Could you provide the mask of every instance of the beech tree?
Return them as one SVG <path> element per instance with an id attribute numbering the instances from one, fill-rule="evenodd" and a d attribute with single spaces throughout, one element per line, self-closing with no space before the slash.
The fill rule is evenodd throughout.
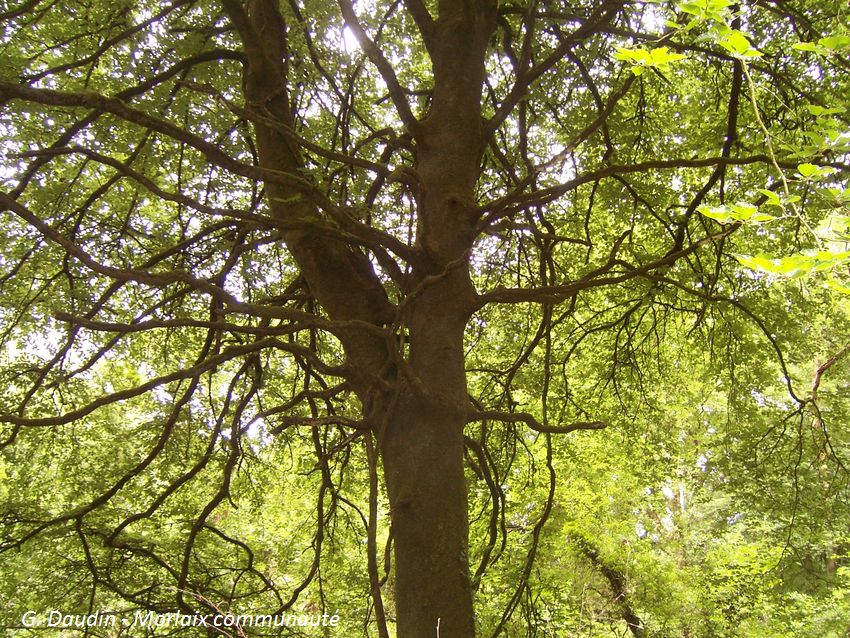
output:
<path id="1" fill-rule="evenodd" d="M 552 582 L 578 576 L 555 571 L 559 550 L 545 544 L 547 522 L 568 523 L 570 504 L 555 495 L 584 469 L 569 462 L 603 440 L 611 446 L 598 467 L 614 464 L 616 442 L 642 433 L 660 451 L 687 434 L 706 450 L 735 449 L 729 456 L 702 454 L 698 472 L 714 463 L 718 485 L 763 499 L 763 511 L 794 511 L 783 531 L 830 500 L 801 499 L 803 484 L 838 499 L 846 484 L 846 408 L 839 398 L 848 314 L 848 78 L 846 7 L 842 2 L 404 0 L 395 2 L 295 0 L 178 0 L 168 3 L 28 0 L 0 7 L 3 182 L 2 331 L 2 543 L 6 596 L 17 591 L 10 626 L 19 626 L 24 590 L 30 605 L 192 612 L 249 608 L 266 613 L 341 605 L 350 631 L 406 638 L 562 634 L 534 615 L 536 570 L 549 570 Z M 591 534 L 570 529 L 569 545 L 610 593 L 611 612 L 598 625 L 644 636 L 666 632 L 629 592 L 629 577 Z M 722 411 L 729 439 L 709 440 L 720 426 L 642 426 L 676 404 L 680 425 Z M 364 553 L 362 584 L 341 593 L 346 549 Z M 526 512 L 514 512 L 513 482 L 529 492 Z M 67 574 L 69 592 L 60 592 L 53 574 Z M 745 450 L 756 450 L 769 460 L 749 463 Z M 512 551 L 512 567 L 489 578 Z M 822 312 L 822 332 L 811 330 L 814 312 Z M 836 556 L 847 549 L 830 535 Z"/>

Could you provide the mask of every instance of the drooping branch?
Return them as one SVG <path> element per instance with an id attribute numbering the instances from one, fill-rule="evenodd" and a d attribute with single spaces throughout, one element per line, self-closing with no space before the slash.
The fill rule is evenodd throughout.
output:
<path id="1" fill-rule="evenodd" d="M 213 49 L 183 59 L 162 71 L 134 86 L 119 91 L 114 97 L 122 101 L 128 101 L 141 95 L 160 85 L 173 77 L 187 72 L 196 66 L 204 63 L 227 60 L 244 62 L 244 57 L 241 53 L 225 49 Z M 67 147 L 78 134 L 95 123 L 105 111 L 95 109 L 73 124 L 50 145 L 47 150 Z M 11 193 L 15 198 L 21 194 L 40 168 L 49 161 L 50 156 L 40 156 L 31 164 L 19 179 L 19 184 Z"/>
<path id="2" fill-rule="evenodd" d="M 81 407 L 59 415 L 27 418 L 14 414 L 0 414 L 0 423 L 7 423 L 29 427 L 44 427 L 62 425 L 81 420 L 98 409 L 114 403 L 125 401 L 145 394 L 154 389 L 181 380 L 195 378 L 211 370 L 228 361 L 240 359 L 247 355 L 258 352 L 273 343 L 273 338 L 264 338 L 253 343 L 226 348 L 219 354 L 207 358 L 195 365 L 160 376 L 156 377 L 136 386 L 100 396 L 96 399 Z"/>
<path id="3" fill-rule="evenodd" d="M 203 213 L 215 216 L 224 216 L 245 221 L 255 225 L 260 225 L 281 230 L 304 230 L 318 233 L 332 238 L 348 240 L 376 251 L 389 250 L 410 262 L 416 261 L 416 256 L 408 246 L 390 234 L 358 221 L 342 209 L 334 207 L 330 212 L 337 225 L 315 223 L 310 220 L 290 220 L 284 221 L 255 212 L 210 206 L 178 192 L 170 192 L 161 188 L 151 179 L 133 168 L 127 163 L 85 147 L 75 145 L 71 147 L 53 147 L 43 150 L 26 152 L 13 155 L 13 157 L 52 157 L 71 154 L 79 154 L 115 169 L 121 174 L 135 181 L 163 200 L 178 203 Z M 398 274 L 399 268 L 388 254 L 384 253 L 382 262 L 390 274 Z"/>
<path id="4" fill-rule="evenodd" d="M 360 329 L 384 339 L 387 333 L 385 329 L 372 323 L 356 319 L 344 320 L 327 320 L 313 313 L 294 310 L 272 305 L 253 304 L 239 301 L 222 287 L 210 281 L 193 276 L 182 270 L 154 272 L 137 268 L 118 268 L 100 263 L 80 247 L 47 224 L 27 208 L 9 197 L 6 193 L 0 192 L 0 210 L 11 210 L 41 232 L 44 236 L 62 247 L 69 255 L 74 257 L 95 272 L 117 281 L 133 282 L 156 287 L 166 286 L 177 283 L 186 284 L 219 300 L 225 305 L 225 311 L 262 317 L 294 320 L 325 329 L 332 333 L 347 332 L 354 328 Z"/>
<path id="5" fill-rule="evenodd" d="M 297 175 L 277 169 L 272 169 L 249 165 L 234 159 L 228 155 L 217 145 L 168 121 L 151 115 L 144 111 L 130 107 L 120 99 L 102 95 L 94 91 L 75 92 L 27 87 L 4 80 L 0 80 L 0 105 L 11 99 L 17 99 L 49 106 L 83 107 L 109 113 L 129 122 L 159 133 L 186 144 L 202 153 L 207 160 L 240 176 L 255 180 L 281 184 L 307 196 L 314 198 L 321 204 L 330 204 L 326 197 L 307 180 Z"/>
<path id="6" fill-rule="evenodd" d="M 850 344 L 847 344 L 824 362 L 818 366 L 813 376 L 811 391 L 811 401 L 816 402 L 818 397 L 818 393 L 823 375 L 841 359 L 850 352 Z"/>
<path id="7" fill-rule="evenodd" d="M 0 13 L 0 20 L 8 20 L 16 18 L 33 10 L 42 0 L 27 0 L 17 7 L 12 7 L 8 10 Z"/>
<path id="8" fill-rule="evenodd" d="M 195 0 L 176 0 L 144 21 L 126 28 L 116 35 L 105 40 L 98 48 L 88 55 L 74 60 L 74 61 L 56 66 L 25 77 L 25 82 L 29 84 L 35 83 L 49 76 L 54 75 L 92 63 L 98 60 L 110 49 L 153 24 L 160 22 L 171 13 L 184 6 L 194 4 Z"/>
<path id="9" fill-rule="evenodd" d="M 547 187 L 528 193 L 515 192 L 495 200 L 482 204 L 478 209 L 484 215 L 478 226 L 485 228 L 503 217 L 515 215 L 518 211 L 529 207 L 548 204 L 583 185 L 613 176 L 685 168 L 702 168 L 732 165 L 739 166 L 758 164 L 772 164 L 772 159 L 766 155 L 758 154 L 739 158 L 727 157 L 684 158 L 655 160 L 624 165 L 611 164 L 582 174 L 563 183 Z M 783 168 L 796 169 L 796 164 L 789 162 L 779 162 Z M 829 166 L 826 161 L 817 165 Z"/>

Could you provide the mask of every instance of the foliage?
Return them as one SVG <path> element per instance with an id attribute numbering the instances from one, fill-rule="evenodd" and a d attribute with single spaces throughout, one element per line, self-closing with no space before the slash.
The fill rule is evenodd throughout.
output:
<path id="1" fill-rule="evenodd" d="M 850 73 L 846 2 L 833 1 L 439 2 L 177 0 L 172 3 L 21 0 L 0 5 L 0 205 L 4 232 L 0 262 L 0 623 L 13 636 L 37 635 L 22 625 L 24 611 L 199 613 L 339 613 L 337 628 L 229 628 L 232 635 L 433 635 L 433 626 L 405 629 L 397 550 L 400 509 L 386 436 L 420 413 L 420 397 L 465 398 L 458 424 L 469 519 L 463 574 L 474 594 L 476 636 L 844 636 L 850 623 L 850 427 L 850 246 Z M 59 636 L 208 635 L 203 629 L 55 629 Z M 454 379 L 454 347 L 466 377 L 443 392 L 441 381 Z M 438 539 L 452 523 L 435 519 L 430 531 Z M 473 308 L 462 305 L 463 282 L 469 283 Z M 471 62 L 480 39 L 480 82 Z M 427 447 L 412 434 L 406 449 Z"/>

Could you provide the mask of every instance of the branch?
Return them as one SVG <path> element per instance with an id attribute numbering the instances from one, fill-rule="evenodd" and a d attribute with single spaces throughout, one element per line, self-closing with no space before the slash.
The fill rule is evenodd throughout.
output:
<path id="1" fill-rule="evenodd" d="M 850 351 L 850 342 L 834 355 L 818 367 L 813 378 L 811 393 L 811 400 L 813 403 L 817 401 L 818 392 L 821 380 L 826 371 L 834 365 Z"/>
<path id="2" fill-rule="evenodd" d="M 414 132 L 418 126 L 418 122 L 411 110 L 404 91 L 400 84 L 392 66 L 376 44 L 366 33 L 358 19 L 350 0 L 338 0 L 339 5 L 346 24 L 356 36 L 367 56 L 377 69 L 386 84 L 391 98 L 402 121 L 409 131 Z"/>
<path id="3" fill-rule="evenodd" d="M 0 20 L 8 20 L 16 18 L 34 9 L 42 0 L 30 0 L 17 7 L 13 8 L 7 11 L 0 13 Z"/>
<path id="4" fill-rule="evenodd" d="M 139 333 L 160 329 L 170 330 L 177 328 L 199 328 L 243 334 L 249 334 L 263 336 L 280 336 L 290 334 L 309 327 L 301 324 L 289 324 L 277 326 L 256 326 L 218 321 L 214 321 L 194 319 L 156 319 L 144 321 L 134 321 L 129 323 L 117 322 L 98 321 L 72 315 L 64 311 L 55 311 L 52 316 L 56 320 L 93 331 L 110 332 L 125 334 Z"/>
<path id="5" fill-rule="evenodd" d="M 770 344 L 776 355 L 789 396 L 801 407 L 807 402 L 797 395 L 793 387 L 791 374 L 786 363 L 785 358 L 779 345 L 777 336 L 771 331 L 762 319 L 740 301 L 735 299 L 692 288 L 667 277 L 644 272 L 641 276 L 653 281 L 670 285 L 689 294 L 710 302 L 722 302 L 730 305 L 740 311 L 753 321 Z"/>
<path id="6" fill-rule="evenodd" d="M 79 154 L 99 163 L 112 167 L 121 174 L 135 181 L 162 200 L 173 202 L 212 216 L 224 216 L 256 223 L 263 223 L 270 227 L 276 227 L 280 223 L 272 218 L 242 210 L 209 206 L 178 192 L 172 192 L 162 189 L 152 180 L 145 175 L 135 170 L 126 162 L 107 156 L 85 147 L 77 145 L 65 147 L 58 147 L 54 146 L 44 149 L 8 154 L 9 158 L 51 158 L 64 155 Z"/>
<path id="7" fill-rule="evenodd" d="M 611 20 L 614 16 L 625 4 L 624 0 L 610 0 L 602 3 L 595 14 L 574 32 L 568 36 L 542 61 L 526 72 L 523 68 L 518 70 L 518 77 L 511 91 L 493 116 L 486 124 L 486 130 L 488 135 L 497 129 L 527 93 L 531 84 L 557 64 L 566 54 L 569 49 L 588 37 L 595 34 L 598 28 Z"/>
<path id="8" fill-rule="evenodd" d="M 433 41 L 434 20 L 422 0 L 403 0 L 405 6 L 419 29 L 424 44 L 429 54 L 432 53 Z"/>
<path id="9" fill-rule="evenodd" d="M 361 432 L 369 427 L 362 421 L 355 420 L 340 416 L 313 417 L 288 415 L 279 417 L 275 419 L 279 424 L 269 430 L 270 434 L 276 435 L 293 426 L 324 427 L 335 425 L 352 428 Z"/>
<path id="10" fill-rule="evenodd" d="M 577 422 L 566 425 L 545 425 L 541 423 L 530 413 L 522 412 L 506 412 L 487 410 L 471 411 L 467 416 L 467 423 L 492 420 L 512 423 L 521 422 L 528 426 L 532 430 L 543 433 L 556 434 L 564 434 L 579 430 L 596 430 L 605 429 L 609 424 L 599 421 L 587 421 Z"/>
<path id="11" fill-rule="evenodd" d="M 390 333 L 381 327 L 367 321 L 355 319 L 341 320 L 327 320 L 312 313 L 282 308 L 278 306 L 255 304 L 241 302 L 221 287 L 205 279 L 201 279 L 181 270 L 174 270 L 162 272 L 152 272 L 135 268 L 118 268 L 102 264 L 73 242 L 39 218 L 30 210 L 0 190 L 0 210 L 10 210 L 36 228 L 46 238 L 58 244 L 69 254 L 97 273 L 117 281 L 133 282 L 153 286 L 162 287 L 177 283 L 186 284 L 217 299 L 226 305 L 225 312 L 243 313 L 259 317 L 293 320 L 303 322 L 305 326 L 310 326 L 327 331 L 338 336 L 342 332 L 352 328 L 358 328 L 384 339 Z"/>
<path id="12" fill-rule="evenodd" d="M 163 18 L 178 8 L 190 3 L 190 0 L 178 0 L 141 23 L 135 24 L 125 29 L 113 37 L 106 40 L 94 51 L 89 55 L 64 64 L 49 68 L 38 73 L 24 77 L 28 83 L 34 83 L 50 75 L 73 69 L 101 59 L 108 50 L 122 41 L 130 38 L 140 31 Z"/>
<path id="13" fill-rule="evenodd" d="M 190 69 L 196 65 L 206 62 L 226 60 L 232 60 L 244 62 L 244 56 L 240 53 L 224 49 L 215 49 L 183 59 L 160 73 L 139 84 L 119 92 L 114 96 L 120 100 L 128 100 L 143 94 L 147 91 L 183 71 Z M 98 119 L 102 111 L 94 110 L 65 130 L 49 149 L 64 147 L 72 141 L 79 133 Z M 37 172 L 49 159 L 42 156 L 32 163 L 21 177 L 17 187 L 11 192 L 15 196 L 20 195 Z"/>
<path id="14" fill-rule="evenodd" d="M 622 618 L 626 623 L 634 638 L 646 638 L 646 624 L 635 612 L 629 601 L 628 588 L 626 575 L 612 565 L 600 555 L 599 549 L 583 535 L 573 532 L 569 537 L 579 550 L 603 575 L 610 585 L 614 600 L 620 610 Z"/>
<path id="15" fill-rule="evenodd" d="M 219 166 L 245 178 L 280 184 L 308 195 L 324 208 L 336 208 L 332 203 L 306 179 L 283 171 L 249 165 L 234 159 L 224 152 L 217 146 L 190 132 L 162 119 L 154 117 L 143 111 L 130 107 L 122 100 L 105 96 L 94 91 L 70 92 L 28 87 L 0 79 L 0 106 L 12 98 L 49 106 L 82 107 L 110 113 L 124 120 L 157 132 L 184 143 L 202 153 L 207 160 Z"/>
<path id="16" fill-rule="evenodd" d="M 416 254 L 408 245 L 390 234 L 355 219 L 343 209 L 333 206 L 327 211 L 339 227 L 322 223 L 314 223 L 304 220 L 286 221 L 257 213 L 228 208 L 213 207 L 199 202 L 181 193 L 165 191 L 149 178 L 133 169 L 126 163 L 84 147 L 75 145 L 70 147 L 52 147 L 48 149 L 12 154 L 9 157 L 50 157 L 77 153 L 115 169 L 120 173 L 137 182 L 159 198 L 181 204 L 200 212 L 216 216 L 225 216 L 281 230 L 305 230 L 361 245 L 383 255 L 377 255 L 384 258 L 382 264 L 391 275 L 396 273 L 398 265 L 384 250 L 388 250 L 410 263 L 415 263 Z"/>
<path id="17" fill-rule="evenodd" d="M 514 215 L 518 211 L 533 206 L 540 206 L 551 202 L 583 185 L 608 177 L 627 174 L 673 169 L 715 167 L 719 165 L 746 165 L 760 163 L 772 164 L 771 157 L 760 154 L 747 157 L 735 158 L 721 156 L 702 158 L 677 158 L 666 160 L 655 160 L 625 165 L 608 165 L 586 173 L 568 181 L 525 194 L 521 194 L 521 189 L 516 189 L 510 194 L 482 205 L 479 211 L 490 211 L 479 224 L 479 228 L 485 228 L 501 218 Z M 796 169 L 796 163 L 779 163 L 784 168 Z M 822 162 L 818 165 L 827 165 Z"/>
<path id="18" fill-rule="evenodd" d="M 250 344 L 229 347 L 220 354 L 208 358 L 197 365 L 154 378 L 137 386 L 102 396 L 82 407 L 62 415 L 34 418 L 21 417 L 14 414 L 0 414 L 0 422 L 29 427 L 43 427 L 67 424 L 81 419 L 98 409 L 110 404 L 127 400 L 146 393 L 159 386 L 185 379 L 194 379 L 207 372 L 216 368 L 221 364 L 232 359 L 261 350 L 275 342 L 273 338 L 266 338 Z"/>
<path id="19" fill-rule="evenodd" d="M 498 287 L 478 295 L 478 309 L 489 303 L 521 303 L 525 302 L 542 303 L 559 303 L 584 290 L 601 286 L 619 284 L 639 276 L 647 276 L 655 270 L 668 267 L 680 259 L 694 252 L 704 245 L 715 242 L 728 236 L 740 227 L 740 224 L 731 224 L 728 229 L 716 235 L 708 236 L 684 249 L 676 251 L 671 251 L 661 258 L 638 267 L 633 267 L 626 263 L 616 259 L 616 244 L 606 264 L 577 280 L 566 284 L 524 288 L 512 288 Z M 626 266 L 629 270 L 605 277 L 599 276 L 610 271 L 616 265 Z M 616 242 L 620 242 L 626 237 L 625 233 Z"/>

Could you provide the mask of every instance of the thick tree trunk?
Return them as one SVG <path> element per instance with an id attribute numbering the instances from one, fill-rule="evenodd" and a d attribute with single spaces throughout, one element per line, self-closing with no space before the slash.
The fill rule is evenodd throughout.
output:
<path id="1" fill-rule="evenodd" d="M 467 550 L 469 530 L 463 456 L 463 430 L 468 412 L 463 343 L 465 326 L 475 304 L 475 293 L 468 269 L 477 215 L 473 199 L 484 143 L 480 104 L 486 47 L 495 26 L 495 0 L 439 0 L 439 16 L 433 20 L 421 4 L 412 1 L 432 60 L 434 87 L 430 112 L 410 125 L 416 148 L 415 170 L 418 177 L 416 263 L 411 265 L 411 285 L 402 307 L 401 325 L 408 331 L 408 351 L 397 361 L 384 338 L 358 328 L 337 331 L 353 374 L 350 381 L 377 433 L 391 509 L 395 562 L 395 603 L 399 638 L 473 638 L 475 627 Z M 355 320 L 376 326 L 394 324 L 396 311 L 362 248 L 302 227 L 307 220 L 317 229 L 329 222 L 303 194 L 272 182 L 266 185 L 272 215 L 289 227 L 282 235 L 312 292 L 333 320 Z M 286 27 L 275 0 L 221 0 L 243 41 L 246 63 L 243 87 L 247 102 L 288 127 L 295 128 L 287 91 Z M 263 122 L 254 122 L 261 166 L 295 175 L 302 164 L 300 153 L 281 132 Z"/>
<path id="2" fill-rule="evenodd" d="M 438 625 L 440 638 L 471 638 L 474 634 L 474 621 L 467 549 L 468 524 L 463 462 L 462 424 L 455 411 L 411 393 L 404 396 L 382 443 L 385 478 L 390 500 L 395 562 L 395 600 L 399 638 L 435 638 Z"/>
<path id="3" fill-rule="evenodd" d="M 458 312 L 446 299 L 463 299 L 471 289 L 465 268 L 424 293 L 411 310 L 409 319 L 411 379 L 399 378 L 401 389 L 390 408 L 386 425 L 379 433 L 385 477 L 390 502 L 395 558 L 397 625 L 399 638 L 472 638 L 474 631 L 472 592 L 467 551 L 468 537 L 467 495 L 464 475 L 463 438 L 467 399 L 462 337 L 467 314 Z"/>

